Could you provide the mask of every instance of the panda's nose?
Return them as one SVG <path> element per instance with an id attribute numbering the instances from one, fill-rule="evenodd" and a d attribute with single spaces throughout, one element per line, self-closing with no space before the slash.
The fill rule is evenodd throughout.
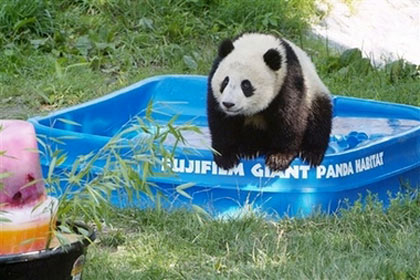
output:
<path id="1" fill-rule="evenodd" d="M 223 105 L 228 109 L 234 106 L 236 104 L 229 102 L 222 102 Z"/>

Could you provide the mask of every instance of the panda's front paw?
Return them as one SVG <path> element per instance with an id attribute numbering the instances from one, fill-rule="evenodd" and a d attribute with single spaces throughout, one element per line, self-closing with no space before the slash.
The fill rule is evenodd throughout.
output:
<path id="1" fill-rule="evenodd" d="M 225 156 L 219 155 L 214 155 L 214 160 L 219 167 L 225 170 L 228 170 L 238 165 L 240 161 L 239 157 L 235 155 L 223 155 Z"/>
<path id="2" fill-rule="evenodd" d="M 303 151 L 300 156 L 302 159 L 312 167 L 314 167 L 320 165 L 324 157 L 325 151 L 315 150 L 313 151 Z"/>
<path id="3" fill-rule="evenodd" d="M 294 153 L 277 153 L 275 154 L 271 154 L 266 157 L 265 162 L 268 167 L 273 171 L 282 171 L 288 168 L 296 156 L 296 154 Z"/>

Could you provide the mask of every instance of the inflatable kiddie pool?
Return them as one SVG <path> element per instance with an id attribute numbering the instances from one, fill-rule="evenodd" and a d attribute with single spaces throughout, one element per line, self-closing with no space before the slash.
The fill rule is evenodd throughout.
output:
<path id="1" fill-rule="evenodd" d="M 171 165 L 176 176 L 157 178 L 152 179 L 168 198 L 169 207 L 187 207 L 193 204 L 203 208 L 213 215 L 234 215 L 240 210 L 250 206 L 269 214 L 296 216 L 307 215 L 318 209 L 330 213 L 370 193 L 375 194 L 387 205 L 390 195 L 395 194 L 406 186 L 417 188 L 420 184 L 420 108 L 418 107 L 336 96 L 333 100 L 334 106 L 333 128 L 329 148 L 321 165 L 313 169 L 297 158 L 285 172 L 272 172 L 264 166 L 264 159 L 244 160 L 235 168 L 228 171 L 218 168 L 212 160 L 206 114 L 207 76 L 168 75 L 149 78 L 98 99 L 45 116 L 30 118 L 38 135 L 62 139 L 62 144 L 54 142 L 57 148 L 67 152 L 67 162 L 62 166 L 71 165 L 78 156 L 97 151 L 124 128 L 129 126 L 133 118 L 143 116 L 150 101 L 154 103 L 152 116 L 157 123 L 166 124 L 174 115 L 179 115 L 174 125 L 189 122 L 201 129 L 202 134 L 190 133 L 184 134 L 190 144 L 178 147 L 175 159 Z M 112 203 L 120 207 L 129 206 L 121 193 L 113 195 Z M 190 197 L 180 195 L 176 190 L 177 185 L 194 182 L 194 185 L 184 190 Z M 133 202 L 141 207 L 152 206 L 151 200 Z M 48 158 L 41 158 L 44 170 L 48 170 Z M 194 153 L 186 153 L 184 149 L 194 149 Z M 171 149 L 170 138 L 167 144 Z M 129 134 L 129 138 L 138 136 Z"/>

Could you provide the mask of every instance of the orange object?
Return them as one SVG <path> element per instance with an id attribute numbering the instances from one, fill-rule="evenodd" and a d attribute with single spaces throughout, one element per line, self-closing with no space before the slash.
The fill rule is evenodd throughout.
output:
<path id="1" fill-rule="evenodd" d="M 0 222 L 0 255 L 5 254 L 14 254 L 40 250 L 45 249 L 52 232 L 53 228 L 50 228 L 50 225 L 55 225 L 55 215 L 57 200 L 54 198 L 48 197 L 41 205 L 34 207 L 34 205 L 22 208 L 15 208 L 7 209 L 5 213 L 0 215 L 11 221 Z"/>
<path id="2" fill-rule="evenodd" d="M 26 228 L 10 227 L 6 229 L 0 229 L 0 254 L 12 254 L 25 252 L 34 251 L 45 249 L 50 233 L 50 222 L 48 219 L 47 221 L 39 222 L 38 223 L 34 222 L 29 225 L 25 225 Z"/>

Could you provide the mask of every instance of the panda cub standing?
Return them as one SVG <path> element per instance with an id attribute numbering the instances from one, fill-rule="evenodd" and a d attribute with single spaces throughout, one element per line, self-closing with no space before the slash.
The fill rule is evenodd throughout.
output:
<path id="1" fill-rule="evenodd" d="M 285 170 L 297 155 L 312 166 L 320 165 L 328 145 L 332 119 L 332 105 L 329 91 L 320 79 L 310 58 L 298 47 L 289 41 L 272 35 L 256 33 L 245 33 L 233 41 L 225 40 L 221 44 L 208 79 L 207 111 L 212 147 L 215 151 L 214 158 L 217 165 L 227 170 L 237 166 L 241 157 L 250 158 L 264 155 L 266 164 L 270 169 L 276 171 Z"/>

